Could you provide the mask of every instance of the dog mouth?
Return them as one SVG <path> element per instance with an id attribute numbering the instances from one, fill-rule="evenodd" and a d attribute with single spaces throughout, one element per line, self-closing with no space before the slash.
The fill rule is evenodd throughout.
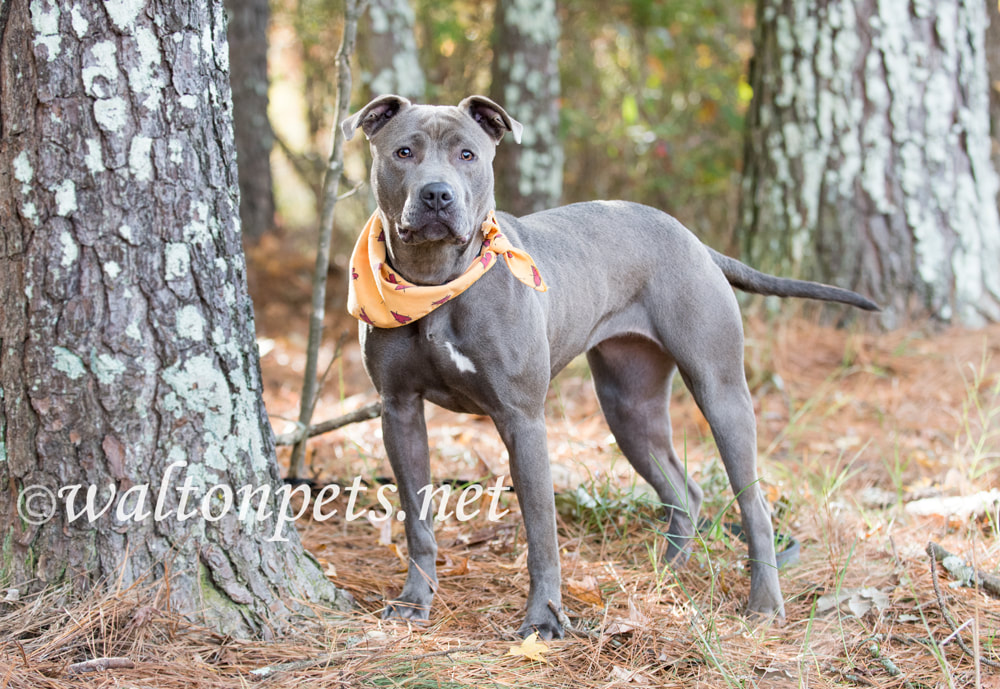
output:
<path id="1" fill-rule="evenodd" d="M 437 217 L 423 222 L 418 225 L 404 222 L 399 224 L 397 231 L 399 238 L 404 244 L 415 245 L 437 242 L 460 245 L 467 243 L 469 235 L 460 231 L 451 220 L 446 218 Z"/>

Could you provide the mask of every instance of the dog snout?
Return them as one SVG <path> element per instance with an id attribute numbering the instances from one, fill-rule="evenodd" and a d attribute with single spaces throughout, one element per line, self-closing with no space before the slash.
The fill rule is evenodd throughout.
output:
<path id="1" fill-rule="evenodd" d="M 449 184 L 442 182 L 433 182 L 425 185 L 421 190 L 419 196 L 429 210 L 439 212 L 444 210 L 451 205 L 455 198 L 454 190 Z"/>

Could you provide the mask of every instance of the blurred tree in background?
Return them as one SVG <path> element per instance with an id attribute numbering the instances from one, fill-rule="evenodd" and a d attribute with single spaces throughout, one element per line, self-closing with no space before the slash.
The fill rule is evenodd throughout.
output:
<path id="1" fill-rule="evenodd" d="M 1000 171 L 1000 0 L 985 0 L 989 25 L 987 29 L 985 42 L 986 48 L 987 67 L 990 84 L 990 124 L 992 143 L 992 156 L 994 168 Z M 1000 191 L 998 191 L 997 201 L 1000 208 Z"/>
<path id="2" fill-rule="evenodd" d="M 744 78 L 752 48 L 754 4 L 751 0 L 665 3 L 654 0 L 633 0 L 611 4 L 594 0 L 555 3 L 559 30 L 559 136 L 565 151 L 562 202 L 618 197 L 659 207 L 675 215 L 712 244 L 732 251 L 743 136 L 743 120 L 751 95 Z M 328 152 L 334 88 L 333 62 L 343 5 L 339 0 L 273 0 L 271 119 L 280 139 L 299 161 L 293 168 L 285 156 L 277 156 L 276 192 L 283 229 L 292 235 L 315 224 L 314 203 L 308 190 L 318 188 L 319 172 L 302 161 L 323 161 Z M 377 11 L 402 16 L 409 1 L 413 10 L 412 38 L 405 22 L 388 35 L 375 32 L 388 23 L 377 15 L 362 23 L 360 39 L 364 47 L 356 68 L 370 83 L 385 65 L 398 63 L 398 54 L 412 55 L 415 44 L 417 68 L 425 77 L 423 99 L 414 92 L 405 95 L 429 103 L 455 103 L 470 93 L 492 94 L 530 128 L 536 112 L 505 101 L 493 83 L 496 3 L 465 0 L 377 0 Z M 339 208 L 342 237 L 333 248 L 347 253 L 368 209 L 364 194 Z M 356 181 L 367 176 L 366 146 L 349 147 L 348 174 Z M 372 95 L 371 86 L 354 94 L 358 108 Z M 500 148 L 517 146 L 507 138 Z M 501 159 L 497 165 L 517 165 Z"/>
<path id="3" fill-rule="evenodd" d="M 361 33 L 360 64 L 363 100 L 369 100 L 377 96 L 387 94 L 397 94 L 416 101 L 422 101 L 426 87 L 426 80 L 421 65 L 414 32 L 416 17 L 410 0 L 370 0 L 367 13 L 367 25 Z"/>
<path id="4" fill-rule="evenodd" d="M 230 56 L 230 77 L 234 110 L 234 124 L 239 172 L 240 212 L 243 238 L 252 242 L 259 240 L 272 227 L 275 211 L 270 162 L 270 156 L 273 145 L 273 134 L 267 114 L 269 84 L 267 67 L 267 35 L 269 23 L 269 0 L 226 0 L 225 5 L 228 17 L 228 33 Z"/>
<path id="5" fill-rule="evenodd" d="M 558 49 L 560 27 L 555 0 L 498 0 L 494 22 L 491 96 L 525 125 L 520 145 L 513 145 L 510 139 L 496 151 L 495 169 L 505 172 L 497 175 L 495 190 L 498 207 L 520 217 L 558 205 L 562 192 L 563 153 L 559 120 L 560 83 Z"/>

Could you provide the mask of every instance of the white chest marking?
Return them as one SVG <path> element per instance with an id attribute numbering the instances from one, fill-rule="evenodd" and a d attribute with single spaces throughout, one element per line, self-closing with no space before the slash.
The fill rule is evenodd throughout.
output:
<path id="1" fill-rule="evenodd" d="M 477 370 L 474 364 L 470 359 L 455 348 L 451 342 L 445 342 L 445 346 L 449 354 L 452 361 L 460 372 L 471 373 L 475 373 Z"/>

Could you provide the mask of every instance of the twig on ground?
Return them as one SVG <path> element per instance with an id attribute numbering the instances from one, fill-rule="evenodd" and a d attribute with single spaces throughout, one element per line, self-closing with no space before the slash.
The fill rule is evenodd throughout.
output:
<path id="1" fill-rule="evenodd" d="M 895 663 L 881 652 L 878 639 L 871 638 L 868 650 L 873 658 L 878 661 L 884 670 L 892 677 L 902 677 L 903 673 Z M 904 680 L 903 685 L 908 689 L 912 689 L 914 685 L 908 680 Z"/>
<path id="2" fill-rule="evenodd" d="M 946 604 L 937 579 L 936 564 L 936 552 L 944 550 L 932 542 L 927 545 L 926 551 L 930 560 L 931 581 L 936 595 L 939 608 L 947 625 L 952 632 L 956 642 L 963 652 L 975 661 L 993 668 L 1000 668 L 1000 662 L 995 661 L 978 655 L 969 648 L 959 633 L 959 627 L 954 621 Z"/>
<path id="3" fill-rule="evenodd" d="M 972 575 L 970 578 L 981 587 L 983 591 L 995 598 L 1000 598 L 1000 577 L 983 572 L 972 567 L 969 567 Z M 951 553 L 938 544 L 930 541 L 927 548 L 928 555 L 937 562 L 943 562 L 947 558 L 955 558 L 959 557 Z"/>
<path id="4" fill-rule="evenodd" d="M 316 667 L 330 665 L 333 661 L 335 657 L 331 655 L 318 658 L 307 659 L 271 665 L 262 668 L 258 668 L 250 671 L 251 675 L 257 678 L 267 678 L 279 673 L 293 671 L 310 669 Z"/>
<path id="5" fill-rule="evenodd" d="M 67 674 L 77 674 L 95 672 L 102 672 L 111 669 L 132 669 L 136 666 L 131 659 L 120 657 L 108 657 L 106 658 L 98 658 L 72 664 L 67 668 Z"/>

